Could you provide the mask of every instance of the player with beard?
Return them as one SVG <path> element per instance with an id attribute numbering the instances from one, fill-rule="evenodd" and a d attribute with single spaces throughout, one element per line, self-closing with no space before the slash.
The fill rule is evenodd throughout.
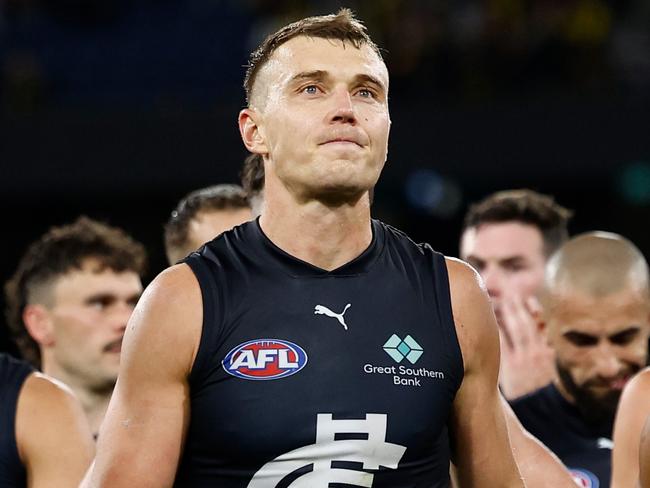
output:
<path id="1" fill-rule="evenodd" d="M 97 433 L 110 399 L 117 377 L 121 351 L 121 344 L 127 322 L 142 291 L 141 279 L 146 257 L 144 247 L 122 231 L 82 216 L 72 224 L 52 228 L 28 247 L 13 276 L 5 287 L 7 307 L 6 314 L 9 325 L 24 358 L 48 375 L 68 385 L 80 400 L 93 434 Z"/>
<path id="2" fill-rule="evenodd" d="M 575 478 L 588 487 L 609 486 L 611 466 L 612 431 L 615 412 L 623 388 L 629 379 L 645 365 L 648 350 L 647 343 L 650 334 L 648 266 L 642 254 L 631 242 L 615 234 L 594 232 L 578 236 L 564 244 L 548 262 L 541 298 L 543 309 L 542 316 L 549 343 L 556 353 L 557 378 L 552 384 L 513 402 L 512 407 L 525 428 L 547 445 L 572 471 Z"/>

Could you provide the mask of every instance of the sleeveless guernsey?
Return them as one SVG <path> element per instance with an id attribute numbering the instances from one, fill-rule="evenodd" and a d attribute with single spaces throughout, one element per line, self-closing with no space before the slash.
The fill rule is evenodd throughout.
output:
<path id="1" fill-rule="evenodd" d="M 513 410 L 524 427 L 557 455 L 570 471 L 579 486 L 586 488 L 606 488 L 610 486 L 612 450 L 613 446 L 612 438 L 613 422 L 607 422 L 600 425 L 589 425 L 578 409 L 564 398 L 552 383 L 511 402 Z"/>
<path id="2" fill-rule="evenodd" d="M 201 342 L 190 377 L 191 417 L 175 486 L 235 488 L 326 488 L 330 487 L 433 488 L 449 486 L 449 444 L 447 424 L 452 402 L 463 378 L 463 364 L 451 311 L 448 278 L 444 257 L 425 245 L 417 245 L 400 232 L 380 222 L 372 221 L 373 238 L 370 246 L 360 257 L 333 271 L 325 271 L 293 257 L 276 247 L 253 221 L 223 234 L 186 259 L 201 285 L 204 315 Z"/>
<path id="3" fill-rule="evenodd" d="M 2 426 L 0 430 L 0 486 L 10 488 L 26 487 L 26 472 L 18 453 L 15 431 L 16 411 L 17 403 L 21 388 L 26 378 L 34 371 L 27 363 L 15 359 L 5 354 L 0 353 L 0 422 Z"/>

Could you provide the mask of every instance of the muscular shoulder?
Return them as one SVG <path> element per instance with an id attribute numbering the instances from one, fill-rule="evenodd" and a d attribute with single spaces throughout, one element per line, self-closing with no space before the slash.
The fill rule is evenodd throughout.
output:
<path id="1" fill-rule="evenodd" d="M 16 438 L 21 459 L 32 458 L 34 453 L 43 451 L 43 446 L 52 445 L 53 450 L 58 442 L 62 447 L 68 442 L 74 442 L 80 451 L 88 454 L 92 452 L 92 436 L 84 413 L 78 400 L 66 385 L 40 373 L 32 373 L 25 381 L 18 400 L 16 415 Z"/>
<path id="2" fill-rule="evenodd" d="M 463 355 L 466 372 L 470 369 L 473 364 L 480 363 L 487 359 L 491 362 L 496 359 L 498 365 L 498 332 L 493 312 L 484 286 L 477 272 L 465 262 L 454 258 L 446 258 L 453 315 L 458 339 Z"/>
<path id="3" fill-rule="evenodd" d="M 175 353 L 170 356 L 179 368 L 188 372 L 194 359 L 200 338 L 202 323 L 202 299 L 199 284 L 190 268 L 185 264 L 178 264 L 167 269 L 157 276 L 145 290 L 128 323 L 122 354 L 123 363 L 130 363 L 134 356 L 142 356 L 166 354 L 172 349 Z"/>
<path id="4" fill-rule="evenodd" d="M 619 410 L 625 413 L 629 411 L 640 418 L 644 418 L 650 414 L 650 368 L 646 368 L 638 374 L 626 385 L 622 395 Z"/>
<path id="5" fill-rule="evenodd" d="M 650 410 L 650 368 L 646 368 L 631 379 L 625 389 L 625 396 L 629 397 L 630 401 L 637 402 L 641 402 L 645 405 L 648 405 L 648 410 Z"/>

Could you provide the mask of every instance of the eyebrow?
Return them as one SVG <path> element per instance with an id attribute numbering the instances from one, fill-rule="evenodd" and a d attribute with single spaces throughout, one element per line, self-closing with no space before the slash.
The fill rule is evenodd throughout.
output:
<path id="1" fill-rule="evenodd" d="M 631 326 L 633 327 L 628 327 L 628 328 L 614 334 L 608 336 L 609 339 L 612 340 L 620 339 L 626 336 L 631 336 L 635 335 L 640 332 L 640 327 L 636 326 Z"/>
<path id="2" fill-rule="evenodd" d="M 326 71 L 322 70 L 312 70 L 314 71 L 301 72 L 295 75 L 289 80 L 289 84 L 292 84 L 306 80 L 323 80 L 329 77 L 329 75 Z"/>
<path id="3" fill-rule="evenodd" d="M 288 83 L 293 84 L 306 80 L 323 81 L 329 79 L 330 75 L 327 71 L 321 70 L 312 70 L 298 73 L 291 78 Z M 383 91 L 387 90 L 386 89 L 383 83 L 376 77 L 366 74 L 357 74 L 354 78 L 354 82 L 357 83 L 363 82 L 375 85 Z"/>
<path id="4" fill-rule="evenodd" d="M 85 298 L 84 303 L 90 304 L 99 301 L 109 302 L 111 303 L 119 300 L 120 299 L 116 294 L 109 292 L 100 292 L 89 296 Z M 137 292 L 125 297 L 125 301 L 138 301 L 142 294 L 141 292 Z"/>

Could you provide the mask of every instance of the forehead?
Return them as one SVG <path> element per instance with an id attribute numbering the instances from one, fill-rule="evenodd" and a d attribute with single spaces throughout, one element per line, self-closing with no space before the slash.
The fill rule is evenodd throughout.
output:
<path id="1" fill-rule="evenodd" d="M 258 76 L 258 82 L 262 79 L 269 83 L 285 84 L 294 76 L 299 73 L 315 71 L 323 71 L 332 75 L 353 77 L 359 75 L 367 75 L 378 79 L 387 90 L 388 84 L 388 74 L 386 66 L 375 51 L 364 43 L 358 48 L 348 42 L 336 39 L 328 39 L 304 36 L 297 36 L 284 43 L 277 48 L 260 70 Z"/>
<path id="2" fill-rule="evenodd" d="M 55 283 L 53 289 L 54 302 L 58 304 L 100 293 L 110 294 L 127 297 L 141 292 L 142 288 L 140 277 L 136 272 L 128 270 L 117 272 L 109 268 L 99 270 L 97 261 L 89 260 L 83 263 L 81 269 L 73 269 L 60 277 Z"/>
<path id="3" fill-rule="evenodd" d="M 497 260 L 511 258 L 517 256 L 533 258 L 543 257 L 543 241 L 541 233 L 535 226 L 518 222 L 504 222 L 502 223 L 487 223 L 466 229 L 461 240 L 461 254 L 464 258 L 470 255 L 485 260 Z"/>
<path id="4" fill-rule="evenodd" d="M 190 239 L 197 240 L 201 244 L 230 229 L 247 221 L 251 220 L 252 216 L 250 208 L 226 208 L 228 209 L 208 210 L 198 212 L 189 224 L 189 231 Z"/>
<path id="5" fill-rule="evenodd" d="M 632 326 L 649 327 L 649 310 L 647 297 L 641 292 L 632 287 L 604 297 L 596 297 L 584 293 L 567 291 L 555 295 L 547 307 L 546 314 L 549 326 L 554 327 L 561 333 L 572 331 L 595 335 L 611 335 Z"/>

